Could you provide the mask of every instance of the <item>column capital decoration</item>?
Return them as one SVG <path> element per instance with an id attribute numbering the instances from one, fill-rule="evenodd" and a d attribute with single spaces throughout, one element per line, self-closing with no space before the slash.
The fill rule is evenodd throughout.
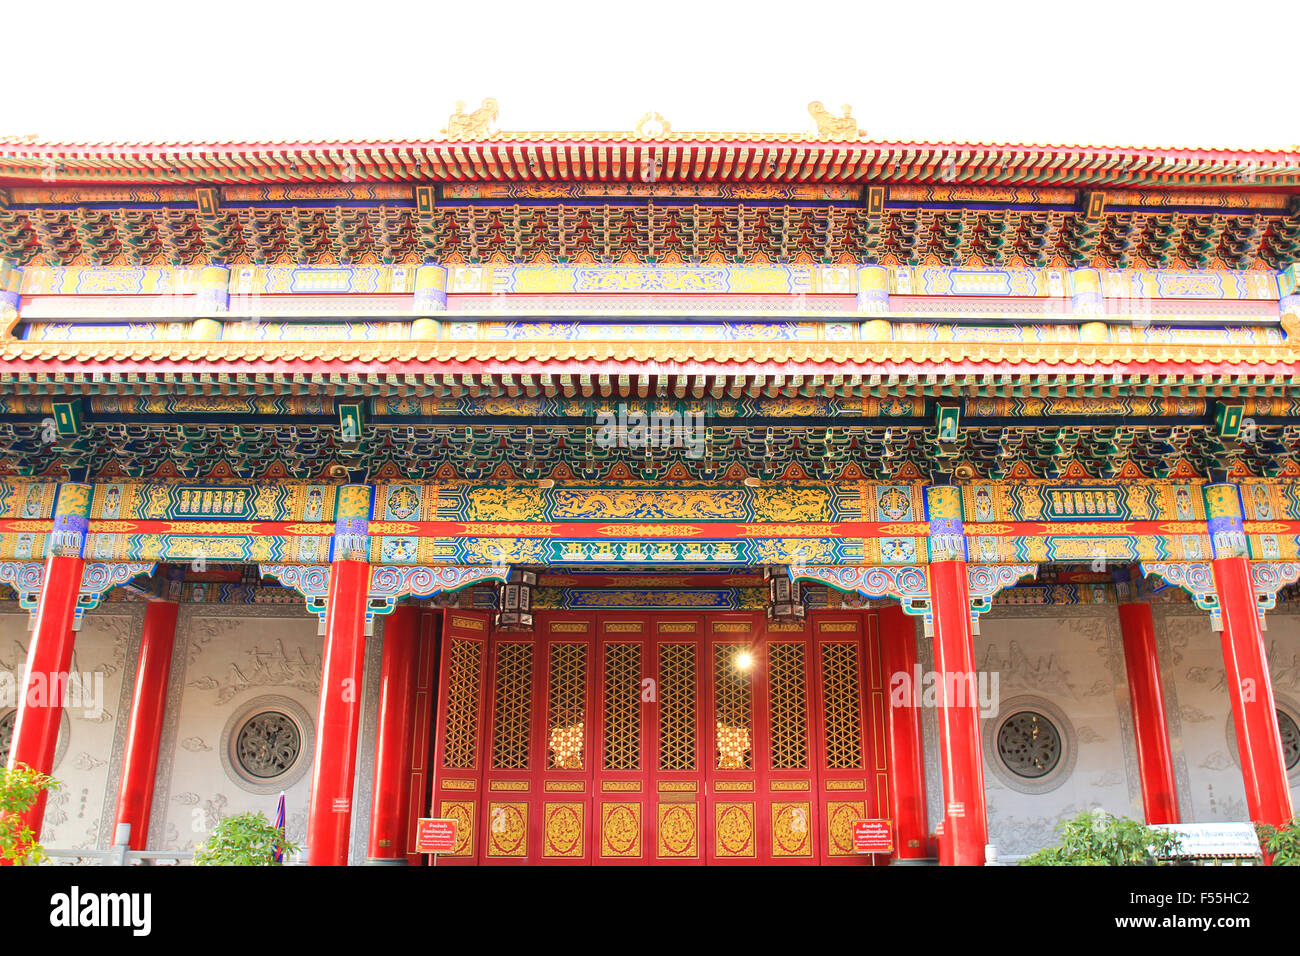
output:
<path id="1" fill-rule="evenodd" d="M 89 483 L 65 482 L 59 485 L 53 516 L 53 525 L 50 533 L 48 554 L 81 558 L 83 554 L 88 527 L 93 487 Z"/>
<path id="2" fill-rule="evenodd" d="M 142 575 L 152 574 L 157 566 L 157 562 L 87 562 L 83 567 L 81 584 L 74 612 L 73 631 L 80 629 L 85 613 L 98 607 L 106 593 L 114 587 L 125 584 Z M 30 614 L 35 614 L 44 582 L 45 565 L 38 562 L 2 561 L 0 565 L 0 584 L 7 584 L 17 592 L 19 606 Z"/>
<path id="3" fill-rule="evenodd" d="M 1212 629 L 1216 631 L 1222 630 L 1222 617 L 1211 565 L 1207 562 L 1140 562 L 1142 574 L 1157 576 L 1170 585 L 1178 587 L 1188 593 L 1197 607 L 1209 613 Z"/>
<path id="4" fill-rule="evenodd" d="M 967 560 L 967 551 L 964 530 L 961 489 L 954 485 L 931 485 L 924 489 L 926 515 L 929 526 L 929 561 Z"/>
<path id="5" fill-rule="evenodd" d="M 973 633 L 979 634 L 979 616 L 991 609 L 993 597 L 1002 590 L 1013 586 L 1026 577 L 1037 577 L 1037 564 L 997 565 L 980 565 L 967 565 L 967 578 L 970 601 Z"/>
<path id="6" fill-rule="evenodd" d="M 932 628 L 930 604 L 930 582 L 928 568 L 924 566 L 822 566 L 790 565 L 791 580 L 817 582 L 840 591 L 857 593 L 870 598 L 890 597 L 897 599 L 905 613 L 922 618 L 928 635 Z"/>
<path id="7" fill-rule="evenodd" d="M 410 566 L 375 565 L 370 568 L 366 615 L 367 634 L 371 632 L 376 618 L 392 612 L 401 597 L 429 597 L 436 594 L 453 592 L 485 581 L 505 581 L 509 573 L 509 566 L 414 565 Z M 331 567 L 326 565 L 260 564 L 260 572 L 303 596 L 308 611 L 316 616 L 323 628 L 326 618 Z"/>
<path id="8" fill-rule="evenodd" d="M 1300 562 L 1250 561 L 1250 568 L 1252 586 L 1255 593 L 1261 629 L 1266 629 L 1266 611 L 1271 610 L 1276 606 L 1277 594 L 1284 588 L 1300 580 Z"/>
<path id="9" fill-rule="evenodd" d="M 347 484 L 338 486 L 336 496 L 335 529 L 332 541 L 331 560 L 348 560 L 367 561 L 369 557 L 369 525 L 372 514 L 373 489 L 370 485 Z"/>
<path id="10" fill-rule="evenodd" d="M 1238 486 L 1232 482 L 1205 485 L 1204 492 L 1208 528 L 1211 536 L 1212 552 L 1215 559 L 1247 556 L 1247 539 L 1244 529 L 1242 505 Z"/>

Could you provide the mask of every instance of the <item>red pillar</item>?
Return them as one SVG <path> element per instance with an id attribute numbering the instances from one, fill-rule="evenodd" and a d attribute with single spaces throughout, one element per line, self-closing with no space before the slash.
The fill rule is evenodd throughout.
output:
<path id="1" fill-rule="evenodd" d="M 10 768 L 23 765 L 46 775 L 52 772 L 63 706 L 63 697 L 75 639 L 76 609 L 84 572 L 83 554 L 92 490 L 87 484 L 69 482 L 60 485 L 54 510 L 43 580 L 37 604 L 8 762 Z M 24 817 L 34 836 L 40 840 L 47 794 L 42 791 Z"/>
<path id="2" fill-rule="evenodd" d="M 1262 637 L 1248 560 L 1243 557 L 1226 557 L 1213 560 L 1213 570 L 1223 627 L 1221 636 L 1228 691 L 1231 699 L 1235 730 L 1249 813 L 1252 821 L 1279 826 L 1291 819 L 1293 811 L 1265 646 Z"/>
<path id="3" fill-rule="evenodd" d="M 1146 822 L 1150 825 L 1180 823 L 1171 747 L 1169 741 L 1157 656 L 1152 611 L 1149 604 L 1141 602 L 1119 604 L 1119 613 Z"/>
<path id="4" fill-rule="evenodd" d="M 882 664 L 890 694 L 888 730 L 888 753 L 890 812 L 894 822 L 895 836 L 894 860 L 924 859 L 927 855 L 928 828 L 926 810 L 921 713 L 915 702 L 915 684 L 918 669 L 915 636 L 915 619 L 906 614 L 899 605 L 890 605 L 877 611 L 880 627 Z M 901 702 L 895 692 L 896 682 L 907 691 Z"/>
<path id="5" fill-rule="evenodd" d="M 307 836 L 308 865 L 347 865 L 349 840 L 365 646 L 365 614 L 368 600 L 369 564 L 362 560 L 336 560 L 331 564 L 319 709 Z"/>
<path id="6" fill-rule="evenodd" d="M 179 607 L 175 602 L 154 600 L 146 608 L 120 781 L 115 824 L 131 824 L 129 845 L 132 850 L 146 849 L 167 689 Z"/>
<path id="7" fill-rule="evenodd" d="M 975 667 L 966 563 L 961 560 L 945 560 L 929 564 L 934 637 L 934 667 L 943 690 L 938 694 L 938 724 L 941 766 L 944 789 L 944 835 L 940 842 L 942 865 L 984 865 L 988 840 Z"/>
<path id="8" fill-rule="evenodd" d="M 407 865 L 406 841 L 410 811 L 410 780 L 414 741 L 416 737 L 415 719 L 418 670 L 420 609 L 406 604 L 393 609 L 384 622 L 373 791 L 370 823 L 368 864 Z"/>
<path id="9" fill-rule="evenodd" d="M 8 762 L 9 769 L 22 765 L 47 775 L 52 772 L 63 707 L 63 698 L 74 645 L 74 614 L 83 574 L 84 560 L 80 557 L 52 554 L 47 558 L 28 650 L 22 694 L 19 698 Z M 47 794 L 42 791 L 24 817 L 36 839 L 40 839 Z"/>

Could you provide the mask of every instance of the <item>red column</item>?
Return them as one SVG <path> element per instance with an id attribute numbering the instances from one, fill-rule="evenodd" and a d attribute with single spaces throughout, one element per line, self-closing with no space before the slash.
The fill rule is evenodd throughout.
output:
<path id="1" fill-rule="evenodd" d="M 1119 613 L 1146 822 L 1150 824 L 1172 824 L 1180 822 L 1175 781 L 1157 657 L 1152 610 L 1146 602 L 1119 604 Z"/>
<path id="2" fill-rule="evenodd" d="M 146 846 L 175 632 L 179 607 L 175 602 L 154 600 L 146 608 L 120 781 L 115 824 L 131 824 L 129 847 L 133 850 L 145 850 Z"/>
<path id="3" fill-rule="evenodd" d="M 32 630 L 24 675 L 23 692 L 19 699 L 8 763 L 9 769 L 22 765 L 47 775 L 52 772 L 63 707 L 63 692 L 71 663 L 74 641 L 74 615 L 83 575 L 84 561 L 81 557 L 53 554 L 47 558 Z M 40 839 L 47 794 L 42 791 L 24 817 L 36 839 Z"/>
<path id="4" fill-rule="evenodd" d="M 410 809 L 410 780 L 415 729 L 416 695 L 418 671 L 420 609 L 407 605 L 395 608 L 384 621 L 383 646 L 376 738 L 376 753 L 370 825 L 368 864 L 407 865 L 406 842 Z"/>
<path id="5" fill-rule="evenodd" d="M 431 740 L 436 712 L 440 639 L 443 623 L 443 610 L 425 609 L 419 615 L 419 649 L 414 717 L 415 725 L 409 786 L 408 821 L 405 839 L 408 865 L 427 866 L 431 858 L 427 855 L 409 852 L 414 845 L 419 819 L 429 807 L 432 768 Z"/>
<path id="6" fill-rule="evenodd" d="M 349 840 L 365 646 L 365 614 L 368 600 L 369 564 L 362 560 L 336 560 L 331 564 L 321 687 L 307 836 L 308 865 L 347 865 Z"/>
<path id="7" fill-rule="evenodd" d="M 957 559 L 930 563 L 930 580 L 934 638 L 934 667 L 943 689 L 938 695 L 938 728 L 945 803 L 945 831 L 941 846 L 941 865 L 983 865 L 988 841 L 975 667 L 966 563 Z"/>
<path id="8" fill-rule="evenodd" d="M 928 831 L 926 809 L 921 714 L 916 702 L 917 656 L 915 638 L 915 619 L 909 616 L 897 605 L 890 605 L 877 611 L 880 627 L 882 664 L 890 694 L 888 730 L 888 754 L 890 810 L 895 830 L 895 850 L 892 858 L 899 860 L 926 858 Z M 894 690 L 896 680 L 907 690 L 903 702 L 898 700 Z"/>
<path id="9" fill-rule="evenodd" d="M 1248 561 L 1245 557 L 1226 557 L 1213 560 L 1215 585 L 1221 611 L 1223 628 L 1221 636 L 1228 691 L 1231 699 L 1235 730 L 1249 813 L 1252 821 L 1280 826 L 1292 817 L 1293 811 L 1270 676 Z"/>

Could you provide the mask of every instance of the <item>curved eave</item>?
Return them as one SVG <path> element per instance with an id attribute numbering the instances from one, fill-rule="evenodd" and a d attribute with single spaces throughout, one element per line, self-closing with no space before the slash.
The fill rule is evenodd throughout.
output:
<path id="1" fill-rule="evenodd" d="M 1300 375 L 1300 352 L 1284 347 L 1089 346 L 1033 347 L 1012 344 L 896 343 L 874 345 L 804 344 L 630 343 L 555 343 L 543 350 L 536 345 L 461 343 L 352 343 L 297 345 L 290 343 L 79 345 L 75 348 L 51 343 L 20 343 L 0 350 L 0 383 L 54 381 L 105 381 L 125 376 L 188 381 L 223 379 L 235 381 L 246 375 L 379 380 L 398 384 L 413 377 L 442 376 L 702 376 L 772 380 L 803 376 L 835 376 L 887 382 L 914 380 L 963 379 L 991 384 L 1072 377 L 1131 383 L 1178 379 L 1207 385 L 1219 381 L 1290 386 Z"/>
<path id="2" fill-rule="evenodd" d="M 15 183 L 47 182 L 51 171 L 62 183 L 247 183 L 557 181 L 640 181 L 644 164 L 654 159 L 657 182 L 897 183 L 937 182 L 990 185 L 1138 184 L 1300 187 L 1300 150 L 1220 149 L 873 141 L 869 140 L 819 141 L 805 136 L 686 133 L 667 138 L 639 139 L 624 133 L 501 133 L 482 140 L 196 144 L 0 144 L 0 181 Z"/>

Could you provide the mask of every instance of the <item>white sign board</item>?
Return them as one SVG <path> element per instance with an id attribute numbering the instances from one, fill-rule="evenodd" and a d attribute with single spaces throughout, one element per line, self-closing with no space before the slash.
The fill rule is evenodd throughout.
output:
<path id="1" fill-rule="evenodd" d="M 1255 828 L 1252 823 L 1202 823 L 1198 824 L 1175 824 L 1153 827 L 1181 837 L 1181 848 L 1175 855 L 1179 857 L 1257 857 L 1262 854 Z"/>

